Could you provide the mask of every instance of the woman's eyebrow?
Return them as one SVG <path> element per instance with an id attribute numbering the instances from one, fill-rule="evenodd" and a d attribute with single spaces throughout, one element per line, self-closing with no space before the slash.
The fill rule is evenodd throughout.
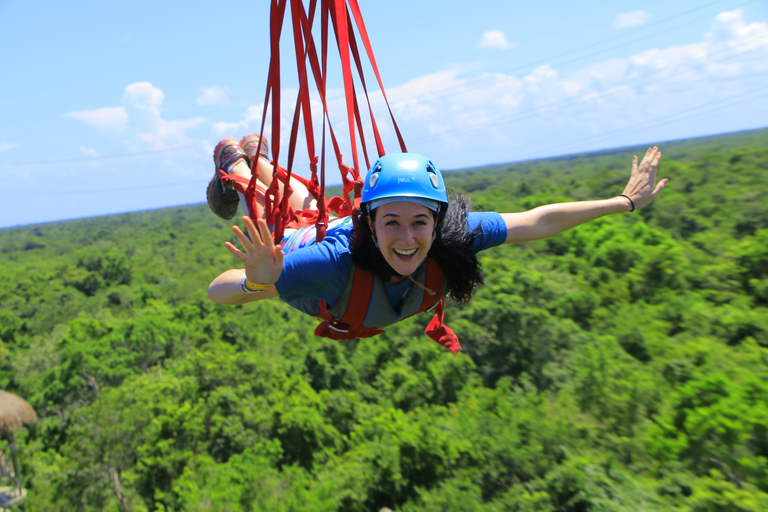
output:
<path id="1" fill-rule="evenodd" d="M 400 214 L 398 214 L 393 212 L 391 213 L 387 213 L 382 216 L 385 217 L 389 217 L 387 216 L 396 217 L 400 217 Z M 413 216 L 414 218 L 419 217 L 427 217 L 429 216 L 425 213 L 418 213 Z"/>

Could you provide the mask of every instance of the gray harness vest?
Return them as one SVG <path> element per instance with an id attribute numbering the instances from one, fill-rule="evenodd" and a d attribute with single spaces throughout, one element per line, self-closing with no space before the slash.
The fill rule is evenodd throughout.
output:
<path id="1" fill-rule="evenodd" d="M 384 288 L 384 284 L 380 278 L 375 276 L 373 288 L 363 326 L 371 328 L 383 328 L 396 323 L 418 312 L 424 298 L 425 290 L 415 285 L 410 286 L 405 293 L 405 298 L 398 313 L 392 308 Z M 347 309 L 352 289 L 356 267 L 352 264 L 352 269 L 348 276 L 346 286 L 338 301 L 328 310 L 334 318 L 339 319 L 343 317 Z M 425 287 L 427 265 L 425 260 L 416 271 L 415 281 Z M 443 279 L 443 288 L 440 292 L 442 298 L 447 292 L 447 283 Z M 436 304 L 428 312 L 435 308 Z"/>

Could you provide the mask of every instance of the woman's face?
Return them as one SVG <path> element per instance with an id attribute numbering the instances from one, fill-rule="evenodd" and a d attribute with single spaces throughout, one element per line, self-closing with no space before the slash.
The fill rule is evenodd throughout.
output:
<path id="1" fill-rule="evenodd" d="M 425 259 L 434 239 L 435 227 L 435 221 L 432 211 L 424 206 L 408 201 L 396 201 L 379 206 L 375 212 L 375 222 L 370 224 L 379 248 L 385 259 L 399 275 L 406 276 L 412 274 Z"/>

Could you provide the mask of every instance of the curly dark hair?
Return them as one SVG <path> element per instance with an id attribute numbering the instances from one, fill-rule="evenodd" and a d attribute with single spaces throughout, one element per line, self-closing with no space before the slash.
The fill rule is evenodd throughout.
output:
<path id="1" fill-rule="evenodd" d="M 480 229 L 479 225 L 475 230 L 470 232 L 466 216 L 471 207 L 471 200 L 463 195 L 451 191 L 452 199 L 443 218 L 436 218 L 436 236 L 428 253 L 439 265 L 443 271 L 448 285 L 448 297 L 460 304 L 468 303 L 475 288 L 483 284 L 482 266 L 478 260 L 473 249 L 473 242 Z M 353 263 L 360 268 L 371 272 L 386 282 L 393 277 L 401 276 L 387 262 L 379 249 L 374 243 L 371 228 L 365 215 L 361 215 L 359 210 L 352 214 L 355 235 L 350 244 L 350 249 Z M 375 209 L 371 214 L 371 219 L 375 222 Z"/>

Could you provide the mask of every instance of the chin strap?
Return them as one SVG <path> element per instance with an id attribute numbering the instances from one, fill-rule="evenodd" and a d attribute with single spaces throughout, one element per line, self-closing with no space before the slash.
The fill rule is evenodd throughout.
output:
<path id="1" fill-rule="evenodd" d="M 410 281 L 423 290 L 431 296 L 434 296 L 436 293 L 429 288 L 416 281 L 410 274 L 407 276 Z"/>

